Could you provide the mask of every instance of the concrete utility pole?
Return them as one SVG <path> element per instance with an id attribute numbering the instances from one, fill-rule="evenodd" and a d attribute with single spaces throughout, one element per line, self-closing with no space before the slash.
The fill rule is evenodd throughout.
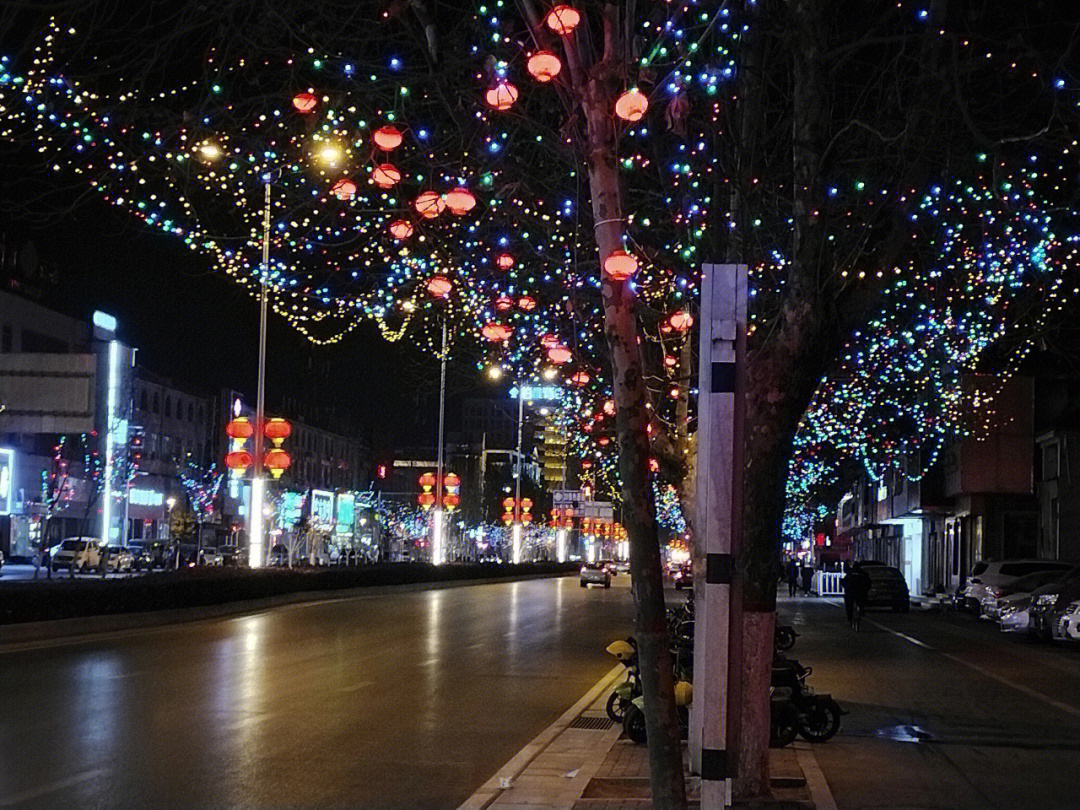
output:
<path id="1" fill-rule="evenodd" d="M 741 618 L 733 566 L 740 544 L 742 516 L 743 442 L 747 276 L 747 265 L 703 265 L 700 323 L 699 410 L 695 542 L 695 622 L 694 691 L 688 740 L 692 770 L 701 775 L 701 810 L 713 810 L 731 805 L 731 781 L 735 768 L 733 745 L 738 738 L 740 680 Z"/>

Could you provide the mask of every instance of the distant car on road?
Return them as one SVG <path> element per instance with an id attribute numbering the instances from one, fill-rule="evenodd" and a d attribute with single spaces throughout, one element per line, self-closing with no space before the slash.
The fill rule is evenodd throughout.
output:
<path id="1" fill-rule="evenodd" d="M 681 565 L 673 569 L 671 576 L 677 591 L 685 587 L 693 587 L 693 577 L 692 564 L 688 562 Z"/>
<path id="2" fill-rule="evenodd" d="M 908 612 L 910 608 L 910 596 L 908 587 L 901 572 L 897 568 L 876 563 L 862 562 L 862 568 L 869 577 L 871 583 L 866 607 L 885 607 L 901 612 Z"/>
<path id="3" fill-rule="evenodd" d="M 961 606 L 973 612 L 978 612 L 983 597 L 987 595 L 987 589 L 992 586 L 1006 585 L 1023 576 L 1042 571 L 1055 571 L 1063 574 L 1073 567 L 1072 563 L 1047 560 L 1022 559 L 1001 561 L 980 561 L 975 563 L 968 579 L 960 595 Z"/>
<path id="4" fill-rule="evenodd" d="M 75 572 L 95 570 L 100 562 L 101 552 L 101 546 L 99 538 L 87 537 L 75 537 L 63 540 L 53 551 L 50 563 L 53 570 L 74 568 Z"/>
<path id="5" fill-rule="evenodd" d="M 585 563 L 580 570 L 580 586 L 584 588 L 591 584 L 601 584 L 606 588 L 610 588 L 611 582 L 611 575 L 606 568 L 605 563 Z"/>
<path id="6" fill-rule="evenodd" d="M 107 562 L 109 570 L 117 573 L 132 572 L 134 565 L 134 554 L 127 548 L 119 546 L 109 546 Z"/>

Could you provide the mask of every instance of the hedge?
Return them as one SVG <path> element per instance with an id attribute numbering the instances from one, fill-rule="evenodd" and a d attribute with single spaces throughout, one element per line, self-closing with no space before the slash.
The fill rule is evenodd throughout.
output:
<path id="1" fill-rule="evenodd" d="M 50 580 L 12 582 L 0 585 L 0 625 L 25 622 L 184 608 L 266 598 L 290 593 L 329 591 L 363 587 L 565 573 L 575 570 L 578 564 L 545 562 L 511 565 L 487 564 L 451 564 L 438 567 L 423 563 L 389 563 L 355 568 L 257 569 L 210 567 L 151 573 L 120 579 L 69 579 L 63 571 Z"/>

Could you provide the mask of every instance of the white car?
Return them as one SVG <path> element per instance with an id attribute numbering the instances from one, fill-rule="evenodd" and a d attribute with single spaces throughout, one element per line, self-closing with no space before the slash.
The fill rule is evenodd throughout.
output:
<path id="1" fill-rule="evenodd" d="M 1069 603 L 1062 615 L 1058 619 L 1055 637 L 1062 639 L 1074 641 L 1080 641 L 1080 600 Z"/>
<path id="2" fill-rule="evenodd" d="M 604 563 L 585 563 L 580 570 L 580 584 L 583 588 L 591 584 L 603 585 L 604 588 L 610 588 L 611 584 L 611 575 Z"/>
<path id="3" fill-rule="evenodd" d="M 120 546 L 108 546 L 108 558 L 107 562 L 109 570 L 117 573 L 128 572 L 132 572 L 134 565 L 134 557 L 132 552 L 128 548 Z"/>
<path id="4" fill-rule="evenodd" d="M 204 546 L 201 550 L 203 565 L 210 566 L 221 566 L 223 563 L 223 557 L 216 547 Z"/>
<path id="5" fill-rule="evenodd" d="M 1059 571 L 1040 571 L 1017 578 L 1009 584 L 989 585 L 985 586 L 985 594 L 981 600 L 979 617 L 983 619 L 999 620 L 1002 604 L 1005 599 L 1020 595 L 1030 596 L 1031 592 L 1040 587 L 1054 581 L 1062 575 Z"/>
<path id="6" fill-rule="evenodd" d="M 101 544 L 99 538 L 87 537 L 75 537 L 64 540 L 52 550 L 50 565 L 53 570 L 74 568 L 75 572 L 95 570 L 99 565 Z"/>
<path id="7" fill-rule="evenodd" d="M 974 564 L 971 574 L 961 593 L 964 607 L 974 612 L 978 611 L 984 597 L 988 595 L 988 587 L 994 586 L 1008 585 L 1022 576 L 1043 571 L 1054 571 L 1063 573 L 1071 569 L 1075 564 L 1049 560 L 1027 560 L 989 561 L 981 561 Z"/>
<path id="8" fill-rule="evenodd" d="M 1031 593 L 1018 593 L 1003 597 L 998 601 L 997 610 L 997 616 L 1000 628 L 1004 632 L 1027 634 L 1031 629 L 1031 618 L 1029 610 L 1031 599 Z"/>

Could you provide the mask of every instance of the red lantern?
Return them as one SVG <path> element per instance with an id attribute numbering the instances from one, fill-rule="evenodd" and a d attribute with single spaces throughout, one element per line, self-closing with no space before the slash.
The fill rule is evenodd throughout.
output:
<path id="1" fill-rule="evenodd" d="M 495 307 L 497 311 L 504 312 L 513 308 L 514 304 L 513 300 L 509 296 L 501 295 L 495 299 Z"/>
<path id="2" fill-rule="evenodd" d="M 483 337 L 487 340 L 493 342 L 500 342 L 509 339 L 513 332 L 509 326 L 494 322 L 489 322 L 483 326 L 481 332 Z"/>
<path id="3" fill-rule="evenodd" d="M 689 329 L 693 324 L 694 320 L 691 314 L 686 311 L 677 311 L 671 315 L 670 320 L 671 327 L 677 331 L 683 332 Z"/>
<path id="4" fill-rule="evenodd" d="M 636 258 L 624 250 L 618 249 L 607 256 L 604 262 L 604 270 L 608 277 L 615 281 L 624 281 L 632 277 L 637 272 L 638 263 Z"/>
<path id="5" fill-rule="evenodd" d="M 444 485 L 449 488 L 455 488 L 460 486 L 461 481 L 459 477 L 456 473 L 451 472 L 444 475 Z"/>
<path id="6" fill-rule="evenodd" d="M 583 386 L 589 383 L 591 379 L 590 375 L 584 371 L 578 371 L 570 377 L 570 381 L 576 385 Z"/>
<path id="7" fill-rule="evenodd" d="M 443 275 L 431 277 L 427 283 L 427 290 L 433 297 L 440 298 L 448 297 L 453 287 L 452 282 Z"/>
<path id="8" fill-rule="evenodd" d="M 448 192 L 445 196 L 445 203 L 447 208 L 455 215 L 464 215 L 473 209 L 476 204 L 476 200 L 473 194 L 465 187 L 458 187 Z"/>
<path id="9" fill-rule="evenodd" d="M 389 229 L 392 236 L 397 240 L 403 240 L 409 238 L 412 234 L 414 230 L 412 224 L 405 220 L 400 219 L 391 222 Z"/>
<path id="10" fill-rule="evenodd" d="M 430 472 L 426 472 L 419 477 L 419 482 L 420 486 L 429 489 L 435 486 L 436 482 L 436 478 L 434 474 Z"/>
<path id="11" fill-rule="evenodd" d="M 505 80 L 501 80 L 486 92 L 485 99 L 486 103 L 491 107 L 497 110 L 502 111 L 508 110 L 516 102 L 519 93 L 515 85 Z"/>
<path id="12" fill-rule="evenodd" d="M 645 114 L 648 108 L 648 98 L 636 88 L 632 88 L 621 95 L 616 101 L 615 112 L 618 117 L 629 122 L 639 121 Z"/>
<path id="13" fill-rule="evenodd" d="M 446 204 L 438 193 L 433 191 L 426 191 L 419 194 L 414 203 L 414 207 L 419 214 L 425 218 L 432 219 L 437 217 L 443 212 Z"/>
<path id="14" fill-rule="evenodd" d="M 536 300 L 530 296 L 525 295 L 518 300 L 518 307 L 523 311 L 528 312 L 534 310 L 536 307 Z"/>
<path id="15" fill-rule="evenodd" d="M 523 524 L 527 524 L 531 523 L 533 519 L 533 515 L 528 512 L 523 512 L 520 517 L 520 519 Z"/>
<path id="16" fill-rule="evenodd" d="M 527 62 L 527 68 L 530 74 L 541 83 L 549 82 L 561 72 L 561 62 L 555 54 L 549 51 L 541 50 L 532 55 Z"/>
<path id="17" fill-rule="evenodd" d="M 316 96 L 309 92 L 303 92 L 294 96 L 292 100 L 292 104 L 297 111 L 302 114 L 308 114 L 314 111 L 318 102 Z"/>
<path id="18" fill-rule="evenodd" d="M 498 268 L 505 271 L 510 269 L 514 266 L 515 261 L 512 255 L 508 253 L 501 253 L 496 259 L 496 264 Z"/>
<path id="19" fill-rule="evenodd" d="M 503 508 L 507 511 L 512 511 L 515 506 L 515 499 L 511 497 L 506 497 L 502 502 Z"/>
<path id="20" fill-rule="evenodd" d="M 348 200 L 353 198 L 357 191 L 357 186 L 353 181 L 347 178 L 341 178 L 335 182 L 331 189 L 331 193 L 340 200 Z"/>
<path id="21" fill-rule="evenodd" d="M 380 188 L 390 188 L 397 184 L 401 179 L 401 173 L 399 169 L 393 165 L 388 163 L 377 165 L 372 171 L 372 180 Z"/>
<path id="22" fill-rule="evenodd" d="M 501 516 L 504 523 L 508 525 L 512 523 L 514 519 L 514 516 L 512 512 L 506 512 Z"/>
<path id="23" fill-rule="evenodd" d="M 551 362 L 560 365 L 567 363 L 572 359 L 572 353 L 567 347 L 559 345 L 548 349 L 548 357 Z"/>
<path id="24" fill-rule="evenodd" d="M 254 433 L 254 427 L 250 421 L 244 417 L 239 417 L 226 424 L 226 434 L 231 438 L 237 440 L 245 440 L 251 437 Z"/>
<path id="25" fill-rule="evenodd" d="M 443 505 L 448 510 L 452 510 L 460 504 L 460 498 L 457 494 L 447 492 L 443 497 Z"/>
<path id="26" fill-rule="evenodd" d="M 580 22 L 581 16 L 579 12 L 574 8 L 567 5 L 561 4 L 554 7 L 548 14 L 546 18 L 546 23 L 552 31 L 561 36 L 569 36 Z"/>
<path id="27" fill-rule="evenodd" d="M 225 460 L 226 466 L 231 470 L 242 472 L 252 465 L 253 459 L 251 454 L 245 450 L 236 450 L 228 453 Z"/>
<path id="28" fill-rule="evenodd" d="M 278 479 L 291 464 L 291 458 L 287 452 L 279 448 L 273 448 L 266 453 L 264 459 L 264 465 L 270 472 L 274 479 Z"/>
<path id="29" fill-rule="evenodd" d="M 264 435 L 273 442 L 278 443 L 286 439 L 290 436 L 292 431 L 291 424 L 284 419 L 275 417 L 268 420 L 264 427 Z"/>
<path id="30" fill-rule="evenodd" d="M 550 349 L 560 345 L 559 339 L 556 335 L 548 333 L 544 335 L 540 338 L 540 344 L 546 349 Z"/>
<path id="31" fill-rule="evenodd" d="M 403 138 L 401 131 L 390 125 L 384 125 L 373 132 L 373 139 L 376 145 L 383 151 L 391 151 L 401 145 Z"/>
<path id="32" fill-rule="evenodd" d="M 421 507 L 426 510 L 433 506 L 435 502 L 435 495 L 431 492 L 423 492 L 418 495 L 418 502 Z"/>

